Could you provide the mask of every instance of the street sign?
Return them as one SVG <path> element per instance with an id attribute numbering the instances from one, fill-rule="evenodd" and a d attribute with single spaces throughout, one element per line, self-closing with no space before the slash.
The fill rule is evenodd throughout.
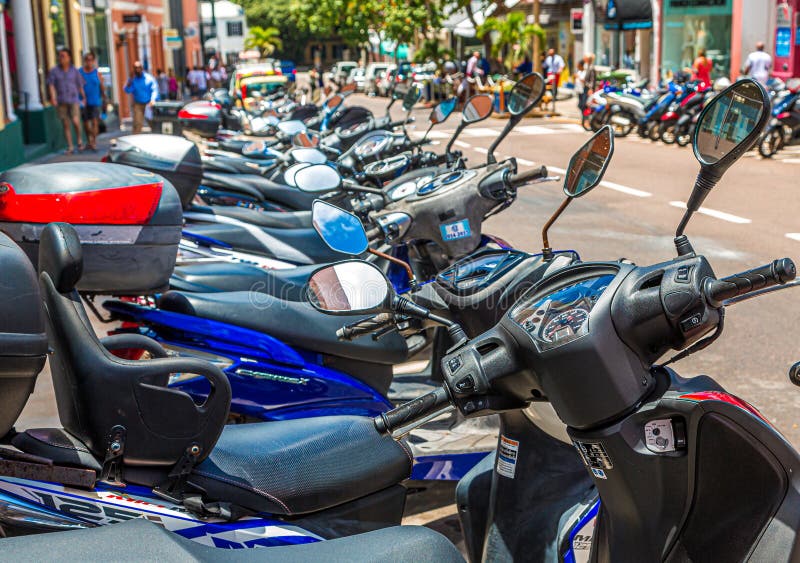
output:
<path id="1" fill-rule="evenodd" d="M 583 8 L 572 8 L 570 11 L 571 33 L 576 34 L 581 34 L 583 31 Z"/>
<path id="2" fill-rule="evenodd" d="M 123 14 L 122 19 L 123 23 L 141 23 L 142 19 L 142 18 L 141 14 Z"/>

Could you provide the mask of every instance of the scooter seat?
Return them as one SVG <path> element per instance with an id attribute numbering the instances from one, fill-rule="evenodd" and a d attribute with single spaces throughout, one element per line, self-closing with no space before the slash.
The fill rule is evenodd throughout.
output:
<path id="1" fill-rule="evenodd" d="M 167 530 L 162 526 L 141 517 L 121 523 L 86 529 L 10 538 L 0 540 L 0 547 L 6 559 L 19 562 L 36 562 L 52 560 L 57 553 L 60 561 L 99 561 L 111 558 L 118 562 L 163 561 L 194 561 L 232 563 L 275 561 L 286 563 L 316 563 L 322 561 L 357 561 L 365 563 L 437 561 L 443 563 L 464 562 L 458 551 L 442 534 L 421 526 L 397 526 L 332 540 L 304 544 L 252 549 L 224 549 L 202 544 Z"/>
<path id="2" fill-rule="evenodd" d="M 248 193 L 255 189 L 264 200 L 273 202 L 294 210 L 308 210 L 316 196 L 311 193 L 304 192 L 294 187 L 275 182 L 257 174 L 229 174 L 217 172 L 203 172 L 203 183 L 212 187 Z"/>
<path id="3" fill-rule="evenodd" d="M 254 291 L 268 294 L 292 301 L 301 301 L 305 299 L 305 290 L 309 277 L 319 266 L 315 265 L 284 269 L 268 270 L 242 263 L 200 263 L 176 267 L 170 280 L 170 287 L 177 290 L 204 293 L 239 291 Z"/>
<path id="4" fill-rule="evenodd" d="M 159 306 L 165 310 L 223 322 L 265 333 L 291 345 L 313 352 L 379 364 L 399 364 L 407 359 L 408 349 L 404 338 L 396 333 L 391 333 L 376 341 L 368 337 L 360 338 L 350 341 L 339 341 L 336 336 L 336 331 L 345 324 L 350 324 L 367 317 L 363 315 L 351 316 L 330 316 L 316 310 L 306 301 L 288 301 L 272 295 L 260 293 L 256 295 L 247 291 L 215 293 L 187 293 L 179 291 L 168 291 L 160 297 Z"/>
<path id="5" fill-rule="evenodd" d="M 354 416 L 328 416 L 314 418 L 227 426 L 209 456 L 195 468 L 189 482 L 202 489 L 209 500 L 230 502 L 248 509 L 272 514 L 293 515 L 319 511 L 351 501 L 396 485 L 410 476 L 413 459 L 405 444 L 378 433 L 371 418 Z"/>
<path id="6" fill-rule="evenodd" d="M 317 264 L 340 261 L 347 257 L 330 249 L 313 228 L 281 228 L 261 227 L 243 224 L 218 223 L 214 222 L 206 223 L 199 222 L 186 225 L 186 231 L 222 242 L 239 251 L 249 252 L 297 264 Z"/>
<path id="7" fill-rule="evenodd" d="M 258 226 L 274 228 L 312 228 L 311 211 L 290 211 L 286 212 L 266 211 L 244 207 L 219 205 L 210 207 L 194 206 L 189 211 L 196 212 L 204 212 L 216 215 L 234 218 Z"/>

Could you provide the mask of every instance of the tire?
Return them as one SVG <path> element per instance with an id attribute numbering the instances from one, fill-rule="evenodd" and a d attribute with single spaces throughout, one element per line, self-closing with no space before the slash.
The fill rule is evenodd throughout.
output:
<path id="1" fill-rule="evenodd" d="M 781 131 L 776 128 L 770 128 L 762 137 L 758 146 L 759 153 L 765 158 L 770 158 L 782 148 L 783 144 L 783 136 Z"/>
<path id="2" fill-rule="evenodd" d="M 648 123 L 647 135 L 650 140 L 654 142 L 659 140 L 660 136 L 660 128 L 658 123 L 654 122 L 649 124 Z"/>
<path id="3" fill-rule="evenodd" d="M 660 125 L 659 130 L 659 139 L 664 143 L 669 145 L 675 144 L 676 140 L 676 123 L 672 122 L 665 122 Z"/>
<path id="4" fill-rule="evenodd" d="M 591 124 L 593 115 L 585 116 L 586 115 L 582 116 L 581 124 L 584 130 L 588 131 L 592 131 L 592 129 Z"/>
<path id="5" fill-rule="evenodd" d="M 692 138 L 692 134 L 689 130 L 685 132 L 679 133 L 676 137 L 676 142 L 678 146 L 685 147 L 691 142 Z"/>

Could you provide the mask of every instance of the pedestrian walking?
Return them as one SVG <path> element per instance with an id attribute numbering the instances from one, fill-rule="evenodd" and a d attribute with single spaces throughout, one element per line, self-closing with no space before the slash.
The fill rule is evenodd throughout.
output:
<path id="1" fill-rule="evenodd" d="M 155 77 L 158 85 L 159 97 L 162 101 L 168 98 L 169 88 L 169 80 L 167 74 L 161 69 L 157 69 Z"/>
<path id="2" fill-rule="evenodd" d="M 85 103 L 84 80 L 80 73 L 72 63 L 72 57 L 69 49 L 63 48 L 58 51 L 58 64 L 49 71 L 47 81 L 51 104 L 57 108 L 57 112 L 62 125 L 67 145 L 66 154 L 74 153 L 72 130 L 74 126 L 79 151 L 83 150 L 80 114 L 80 104 Z"/>
<path id="3" fill-rule="evenodd" d="M 555 111 L 555 107 L 560 76 L 565 67 L 565 63 L 562 57 L 556 53 L 555 49 L 551 48 L 548 52 L 548 56 L 545 60 L 545 65 L 547 69 L 548 77 L 552 77 L 552 81 L 551 88 L 553 100 L 553 111 Z"/>
<path id="4" fill-rule="evenodd" d="M 472 84 L 479 78 L 483 71 L 480 65 L 481 55 L 479 51 L 474 51 L 466 64 L 464 78 L 462 82 L 461 92 L 464 96 L 463 100 L 464 102 L 472 96 Z"/>
<path id="5" fill-rule="evenodd" d="M 103 78 L 99 73 L 96 66 L 96 58 L 93 52 L 89 51 L 83 56 L 83 65 L 79 70 L 84 82 L 83 90 L 85 102 L 82 108 L 81 114 L 86 134 L 88 148 L 93 151 L 97 150 L 96 142 L 100 124 L 100 117 L 107 103 Z"/>
<path id="6" fill-rule="evenodd" d="M 702 48 L 698 50 L 698 55 L 693 64 L 692 70 L 693 72 L 693 79 L 701 81 L 709 85 L 711 84 L 711 73 L 713 66 L 712 60 L 706 56 L 706 50 Z"/>
<path id="7" fill-rule="evenodd" d="M 148 109 L 152 117 L 152 107 L 159 98 L 158 85 L 154 77 L 145 71 L 141 62 L 136 60 L 133 67 L 133 73 L 129 78 L 124 88 L 125 92 L 132 95 L 133 99 L 133 133 L 138 135 L 142 130 Z"/>
<path id="8" fill-rule="evenodd" d="M 587 94 L 585 84 L 585 77 L 586 73 L 585 68 L 585 62 L 582 60 L 578 62 L 577 69 L 574 78 L 574 89 L 578 97 L 578 107 L 581 112 L 582 113 L 586 106 Z"/>
<path id="9" fill-rule="evenodd" d="M 168 71 L 168 100 L 177 100 L 178 96 L 179 89 L 179 85 L 174 73 L 173 69 L 170 68 Z"/>
<path id="10" fill-rule="evenodd" d="M 589 53 L 584 56 L 585 73 L 584 74 L 584 88 L 588 100 L 589 95 L 593 94 L 597 86 L 597 74 L 595 66 L 595 56 L 593 53 Z"/>
<path id="11" fill-rule="evenodd" d="M 745 69 L 745 74 L 749 75 L 760 82 L 765 85 L 769 79 L 772 69 L 772 57 L 764 51 L 764 43 L 759 41 L 756 45 L 756 51 L 750 53 L 747 59 Z"/>

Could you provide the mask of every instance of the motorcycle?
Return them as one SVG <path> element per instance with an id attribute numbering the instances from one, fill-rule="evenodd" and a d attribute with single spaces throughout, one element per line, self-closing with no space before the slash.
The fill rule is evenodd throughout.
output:
<path id="1" fill-rule="evenodd" d="M 800 97 L 800 79 L 790 79 L 786 84 L 786 88 L 782 91 L 781 95 L 777 95 L 773 105 L 772 118 L 764 132 L 758 146 L 759 153 L 765 158 L 770 158 L 784 147 L 800 143 L 800 111 L 797 107 L 797 101 Z"/>
<path id="2" fill-rule="evenodd" d="M 788 257 L 726 278 L 717 278 L 708 260 L 695 252 L 684 228 L 728 168 L 756 142 L 769 117 L 769 98 L 761 84 L 743 79 L 717 95 L 701 114 L 693 146 L 701 170 L 675 235 L 676 258 L 656 265 L 637 266 L 627 261 L 575 263 L 543 279 L 522 296 L 494 328 L 452 347 L 443 359 L 444 386 L 376 418 L 376 427 L 391 436 L 412 430 L 418 421 L 456 409 L 467 418 L 500 413 L 502 427 L 494 469 L 482 485 L 486 518 L 467 520 L 468 545 L 478 546 L 472 553 L 492 559 L 576 559 L 578 543 L 585 558 L 595 561 L 751 560 L 794 561 L 799 557 L 800 489 L 793 478 L 800 467 L 800 455 L 754 407 L 729 393 L 710 377 L 681 378 L 668 364 L 709 347 L 721 334 L 726 306 L 795 285 L 796 267 Z M 517 412 L 536 401 L 550 401 L 574 448 L 573 456 L 596 489 L 600 504 L 588 502 L 575 518 L 583 527 L 563 527 L 562 513 L 540 510 L 541 484 L 529 478 L 546 471 L 549 459 L 533 450 L 537 429 Z M 431 319 L 430 311 L 396 295 L 381 272 L 362 262 L 345 262 L 321 269 L 312 278 L 310 299 L 321 309 L 335 313 L 399 314 Z M 606 164 L 609 147 L 601 144 L 584 151 L 574 173 L 567 176 L 565 191 L 575 197 L 591 189 Z M 459 514 L 472 518 L 471 506 L 460 505 Z M 670 349 L 678 353 L 658 364 Z M 373 281 L 368 285 L 355 283 L 358 278 Z M 328 297 L 345 293 L 347 301 Z"/>

